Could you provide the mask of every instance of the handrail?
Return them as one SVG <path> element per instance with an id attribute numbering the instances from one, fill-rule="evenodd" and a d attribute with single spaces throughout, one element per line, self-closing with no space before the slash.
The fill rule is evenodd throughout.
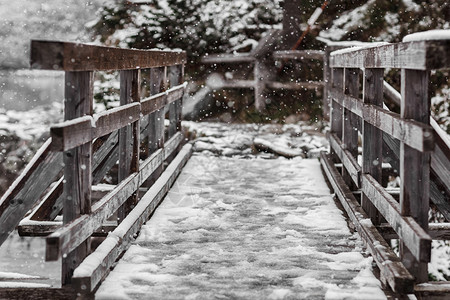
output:
<path id="1" fill-rule="evenodd" d="M 430 109 L 428 99 L 428 79 L 430 70 L 450 68 L 450 62 L 446 57 L 450 50 L 450 40 L 434 40 L 432 41 L 413 41 L 404 43 L 367 45 L 355 48 L 347 48 L 330 53 L 328 64 L 330 70 L 326 73 L 326 97 L 331 101 L 330 134 L 331 157 L 334 162 L 341 161 L 343 166 L 342 177 L 335 172 L 328 156 L 322 156 L 323 160 L 322 164 L 332 184 L 345 184 L 354 190 L 360 188 L 362 192 L 361 205 L 373 225 L 380 226 L 382 218 L 388 222 L 399 238 L 402 246 L 400 256 L 409 273 L 405 275 L 404 270 L 385 268 L 386 261 L 372 248 L 374 240 L 363 237 L 382 272 L 382 279 L 389 283 L 392 289 L 399 292 L 413 292 L 413 286 L 407 276 L 414 275 L 416 283 L 428 282 L 427 265 L 431 256 L 431 238 L 428 233 L 428 221 L 429 199 L 436 203 L 438 208 L 446 211 L 450 204 L 441 203 L 450 195 L 448 179 L 450 175 L 449 146 L 434 120 L 430 116 Z M 384 152 L 382 146 L 384 141 L 389 141 L 388 145 L 395 156 L 388 157 L 397 169 L 402 181 L 399 204 L 384 188 L 381 175 Z M 402 72 L 402 96 L 383 80 L 384 68 L 400 68 Z M 383 108 L 383 95 L 401 107 L 401 113 L 397 114 Z M 357 164 L 358 146 L 358 129 L 362 135 L 362 165 Z M 342 202 L 350 201 L 348 196 L 341 193 L 337 195 Z M 446 186 L 445 197 L 439 190 L 442 186 Z M 357 227 L 364 226 L 356 217 L 353 222 L 361 223 Z M 362 90 L 359 84 L 361 75 L 363 83 Z M 435 186 L 434 180 L 444 181 Z M 397 280 L 403 280 L 404 285 L 399 285 Z"/>
<path id="2" fill-rule="evenodd" d="M 184 140 L 181 130 L 181 115 L 182 99 L 186 86 L 183 82 L 186 53 L 182 51 L 169 51 L 124 49 L 55 41 L 31 41 L 31 66 L 36 69 L 65 70 L 65 95 L 64 122 L 52 126 L 50 130 L 51 136 L 26 169 L 2 198 L 0 204 L 1 243 L 36 202 L 43 200 L 31 213 L 18 231 L 24 233 L 36 231 L 35 235 L 47 235 L 46 260 L 56 260 L 62 256 L 62 287 L 72 284 L 79 293 L 88 293 L 95 289 L 95 285 L 86 290 L 72 274 L 89 254 L 90 237 L 100 228 L 110 228 L 106 221 L 116 212 L 122 228 L 135 232 L 151 213 L 174 180 L 191 153 L 191 146 L 180 152 Z M 93 114 L 93 95 L 94 71 L 120 70 L 120 106 L 97 114 Z M 95 202 L 92 196 L 92 185 L 99 182 L 118 160 L 118 184 L 108 193 Z M 147 196 L 150 206 L 132 214 L 138 221 L 131 223 L 122 223 L 139 202 L 139 191 L 148 190 L 161 173 L 166 175 L 159 181 L 157 199 L 151 202 L 152 195 Z M 150 71 L 150 97 L 141 99 L 141 78 L 145 69 Z M 109 267 L 97 269 L 95 284 L 109 272 Z M 115 251 L 109 256 L 109 263 L 113 263 L 121 252 Z M 62 208 L 63 224 L 53 221 Z M 164 171 L 165 163 L 173 160 L 179 152 L 180 156 L 171 163 L 172 167 Z M 169 125 L 166 132 L 164 122 L 166 111 L 169 116 Z M 124 249 L 129 245 L 119 242 L 120 249 Z"/>

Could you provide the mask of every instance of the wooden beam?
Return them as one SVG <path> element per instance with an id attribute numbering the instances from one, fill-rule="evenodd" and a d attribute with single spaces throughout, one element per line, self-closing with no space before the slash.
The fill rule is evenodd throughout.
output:
<path id="1" fill-rule="evenodd" d="M 424 152 L 427 151 L 432 151 L 434 148 L 434 136 L 432 128 L 429 126 L 416 121 L 402 118 L 397 114 L 383 109 L 373 105 L 364 104 L 358 99 L 344 94 L 336 89 L 334 88 L 330 90 L 330 94 L 334 102 L 336 102 L 358 115 L 370 124 L 405 143 L 416 150 Z"/>
<path id="2" fill-rule="evenodd" d="M 325 51 L 317 50 L 285 50 L 281 51 L 274 51 L 273 54 L 273 58 L 279 60 L 298 60 L 311 59 L 324 60 Z"/>
<path id="3" fill-rule="evenodd" d="M 429 231 L 428 233 L 432 239 L 433 240 L 450 240 L 450 223 L 429 223 Z M 377 227 L 378 231 L 382 234 L 385 239 L 399 239 L 398 235 L 392 227 L 388 224 L 382 224 L 378 226 Z"/>
<path id="4" fill-rule="evenodd" d="M 352 156 L 349 152 L 342 144 L 339 138 L 334 134 L 330 134 L 329 139 L 331 147 L 336 155 L 337 155 L 344 166 L 356 187 L 360 187 L 360 182 L 361 168 L 359 164 L 357 163 L 356 158 Z"/>
<path id="5" fill-rule="evenodd" d="M 185 145 L 183 148 L 155 183 L 143 197 L 133 210 L 113 232 L 109 234 L 105 241 L 89 256 L 85 260 L 81 266 L 76 270 L 73 278 L 75 287 L 77 291 L 83 294 L 92 292 L 104 277 L 106 276 L 120 254 L 127 249 L 144 222 L 146 222 L 168 191 L 192 153 L 192 145 Z"/>
<path id="6" fill-rule="evenodd" d="M 201 62 L 205 64 L 215 64 L 234 63 L 244 63 L 246 62 L 251 63 L 255 61 L 255 57 L 248 55 L 250 54 L 211 54 L 204 56 L 201 58 Z"/>
<path id="7" fill-rule="evenodd" d="M 330 58 L 330 64 L 332 68 L 400 68 L 420 70 L 424 70 L 446 68 L 450 68 L 450 40 L 442 41 L 422 41 L 402 43 L 390 44 L 355 50 L 348 49 L 332 52 Z"/>
<path id="8" fill-rule="evenodd" d="M 25 169 L 0 199 L 0 245 L 6 240 L 10 232 L 13 231 L 20 221 L 39 198 L 38 198 L 57 178 L 62 169 L 63 155 L 59 152 L 50 152 L 51 139 L 49 139 L 39 149 Z"/>
<path id="9" fill-rule="evenodd" d="M 268 81 L 267 83 L 266 81 L 266 86 L 271 89 L 275 89 L 294 90 L 314 89 L 318 88 L 323 87 L 323 82 L 318 81 L 298 82 L 286 82 Z"/>
<path id="10" fill-rule="evenodd" d="M 156 93 L 149 97 L 141 100 L 141 106 L 142 114 L 145 115 L 155 112 L 163 108 L 167 105 L 183 97 L 185 90 L 186 85 L 181 84 L 169 89 L 165 92 L 160 92 Z"/>
<path id="11" fill-rule="evenodd" d="M 372 203 L 394 229 L 410 251 L 419 262 L 429 262 L 431 254 L 431 238 L 423 228 L 411 217 L 401 215 L 400 207 L 398 203 L 373 177 L 368 174 L 362 174 L 361 179 L 361 188 L 363 192 Z"/>
<path id="12" fill-rule="evenodd" d="M 444 281 L 442 282 L 428 282 L 416 285 L 414 291 L 415 295 L 418 296 L 418 299 L 426 299 L 441 300 L 447 300 L 450 293 L 450 282 L 448 281 Z"/>
<path id="13" fill-rule="evenodd" d="M 75 43 L 52 41 L 44 41 L 32 40 L 31 45 L 31 59 L 30 64 L 32 69 L 60 70 L 71 71 L 95 71 L 140 69 L 183 64 L 187 62 L 186 52 L 182 51 L 139 50 L 131 49 L 124 49 Z"/>
<path id="14" fill-rule="evenodd" d="M 352 222 L 355 226 L 364 243 L 373 257 L 379 268 L 381 279 L 385 284 L 389 284 L 393 291 L 398 293 L 407 294 L 413 292 L 414 283 L 414 279 L 408 271 L 403 265 L 400 260 L 376 229 L 364 211 L 360 206 L 354 196 L 345 183 L 328 155 L 323 152 L 321 154 L 321 164 L 329 181 L 333 188 L 336 195 L 340 201 Z"/>

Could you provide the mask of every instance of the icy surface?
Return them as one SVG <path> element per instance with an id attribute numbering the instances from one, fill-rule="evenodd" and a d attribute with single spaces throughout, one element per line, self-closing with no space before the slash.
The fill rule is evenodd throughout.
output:
<path id="1" fill-rule="evenodd" d="M 371 272 L 372 259 L 361 255 L 361 241 L 349 231 L 345 218 L 335 204 L 321 173 L 318 159 L 284 158 L 271 159 L 207 156 L 202 153 L 195 153 L 184 169 L 166 198 L 148 223 L 143 226 L 140 235 L 95 294 L 97 299 L 321 299 L 385 299 L 379 282 Z"/>

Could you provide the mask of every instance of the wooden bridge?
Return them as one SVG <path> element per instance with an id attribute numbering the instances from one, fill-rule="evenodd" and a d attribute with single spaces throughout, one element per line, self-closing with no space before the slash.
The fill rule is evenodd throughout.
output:
<path id="1" fill-rule="evenodd" d="M 0 297 L 15 298 L 35 297 L 62 298 L 91 297 L 98 289 L 118 260 L 135 239 L 142 226 L 155 212 L 191 155 L 193 149 L 181 132 L 181 108 L 185 86 L 183 82 L 186 53 L 178 51 L 152 51 L 130 50 L 61 42 L 32 41 L 31 68 L 65 71 L 65 122 L 51 126 L 51 138 L 44 144 L 24 171 L 0 200 L 0 244 L 17 227 L 20 235 L 46 236 L 46 261 L 62 261 L 62 288 L 0 288 Z M 330 153 L 321 153 L 320 163 L 335 194 L 377 265 L 380 281 L 396 295 L 416 294 L 418 298 L 445 298 L 450 291 L 449 282 L 428 282 L 427 264 L 431 258 L 431 240 L 450 240 L 450 223 L 429 223 L 430 202 L 448 221 L 450 216 L 450 150 L 448 136 L 441 131 L 430 115 L 429 75 L 431 70 L 450 68 L 450 40 L 413 41 L 340 50 L 325 56 L 325 103 L 330 103 Z M 94 71 L 120 70 L 120 107 L 93 114 Z M 385 68 L 401 69 L 402 80 L 401 95 L 383 81 Z M 106 188 L 97 186 L 118 161 L 118 181 Z M 401 176 L 401 189 L 387 189 L 382 175 L 397 173 Z M 299 52 L 276 52 L 275 56 L 283 59 L 299 57 Z M 141 95 L 141 82 L 143 78 L 150 83 L 150 95 Z M 392 239 L 399 239 L 400 252 L 398 257 L 388 242 Z M 387 102 L 400 106 L 400 115 L 390 111 L 383 105 Z M 104 240 L 95 250 L 91 250 L 91 239 L 102 236 Z M 362 140 L 362 160 L 358 161 L 358 135 Z M 283 191 L 283 181 L 279 181 L 279 189 Z M 317 56 L 331 51 L 312 53 Z"/>

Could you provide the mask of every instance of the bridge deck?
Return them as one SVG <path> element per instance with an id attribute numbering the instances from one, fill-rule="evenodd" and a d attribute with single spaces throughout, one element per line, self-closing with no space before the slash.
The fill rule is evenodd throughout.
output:
<path id="1" fill-rule="evenodd" d="M 148 223 L 143 226 L 139 236 L 97 291 L 96 298 L 101 299 L 297 299 L 347 298 L 362 299 L 385 299 L 380 283 L 371 272 L 372 259 L 361 254 L 362 244 L 357 235 L 350 232 L 343 214 L 337 207 L 325 182 L 317 159 L 243 159 L 194 154 L 184 169 L 166 198 Z"/>

